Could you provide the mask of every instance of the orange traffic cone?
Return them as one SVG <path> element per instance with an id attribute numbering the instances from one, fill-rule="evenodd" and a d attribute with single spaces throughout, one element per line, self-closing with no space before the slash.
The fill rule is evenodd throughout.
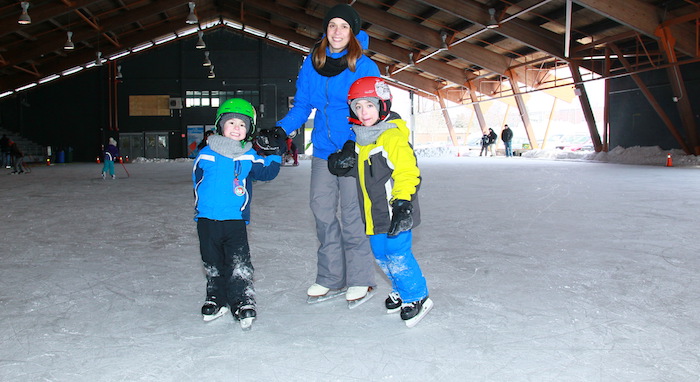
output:
<path id="1" fill-rule="evenodd" d="M 672 158 L 670 153 L 668 153 L 667 156 L 666 167 L 673 167 L 673 165 Z"/>

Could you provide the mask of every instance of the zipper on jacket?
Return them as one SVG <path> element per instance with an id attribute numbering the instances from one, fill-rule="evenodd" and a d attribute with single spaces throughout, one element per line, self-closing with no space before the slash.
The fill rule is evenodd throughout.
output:
<path id="1" fill-rule="evenodd" d="M 324 116 L 326 123 L 328 139 L 332 146 L 335 146 L 335 143 L 332 141 L 331 136 L 331 128 L 329 120 L 329 118 L 327 110 L 328 107 L 330 102 L 328 90 L 329 88 L 329 83 L 330 77 L 326 77 L 325 88 L 326 104 L 325 102 L 324 109 Z M 338 151 L 340 149 L 336 146 L 334 151 Z"/>

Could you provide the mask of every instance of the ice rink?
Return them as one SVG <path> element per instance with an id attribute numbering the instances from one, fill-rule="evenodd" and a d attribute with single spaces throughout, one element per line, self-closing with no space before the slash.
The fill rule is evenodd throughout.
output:
<path id="1" fill-rule="evenodd" d="M 284 167 L 275 181 L 255 184 L 249 235 L 256 279 L 258 317 L 251 332 L 242 332 L 230 315 L 205 324 L 199 312 L 206 292 L 193 215 L 191 160 L 135 163 L 117 166 L 117 180 L 100 179 L 101 165 L 84 163 L 34 167 L 30 174 L 2 175 L 0 242 L 0 381 L 391 381 L 700 381 L 700 240 L 698 236 L 700 205 L 700 167 L 671 167 L 550 159 L 461 157 L 418 160 L 423 173 L 421 196 L 422 225 L 414 231 L 414 251 L 425 275 L 435 307 L 417 327 L 408 330 L 397 315 L 385 315 L 382 302 L 391 288 L 377 267 L 378 293 L 372 300 L 350 311 L 342 298 L 308 306 L 304 291 L 314 281 L 317 241 L 308 202 L 310 161 L 302 159 L 300 167 Z"/>

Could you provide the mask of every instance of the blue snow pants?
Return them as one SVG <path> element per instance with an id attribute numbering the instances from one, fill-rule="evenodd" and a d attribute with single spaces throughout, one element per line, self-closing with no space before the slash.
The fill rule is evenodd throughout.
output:
<path id="1" fill-rule="evenodd" d="M 428 296 L 428 290 L 426 281 L 418 264 L 412 252 L 412 233 L 410 230 L 402 232 L 396 236 L 389 237 L 386 233 L 382 234 L 370 235 L 369 240 L 377 263 L 385 273 L 392 284 L 393 291 L 398 293 L 404 303 L 408 303 L 418 301 Z"/>

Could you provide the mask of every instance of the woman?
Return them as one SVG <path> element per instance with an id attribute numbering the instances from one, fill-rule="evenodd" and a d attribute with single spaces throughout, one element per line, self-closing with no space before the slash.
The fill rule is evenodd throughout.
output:
<path id="1" fill-rule="evenodd" d="M 356 139 L 348 121 L 349 111 L 347 101 L 348 90 L 354 81 L 363 77 L 380 75 L 377 65 L 362 52 L 368 47 L 369 37 L 361 28 L 361 19 L 352 7 L 346 4 L 339 4 L 330 9 L 324 18 L 323 25 L 325 35 L 305 60 L 299 73 L 293 107 L 286 116 L 277 123 L 277 128 L 263 132 L 257 142 L 262 148 L 297 129 L 306 122 L 312 110 L 317 109 L 312 134 L 313 150 L 310 191 L 310 205 L 316 221 L 317 235 L 319 242 L 316 282 L 307 291 L 309 303 L 321 301 L 344 293 L 351 308 L 369 299 L 376 285 L 374 275 L 373 257 L 361 218 L 356 185 L 353 178 L 336 177 L 329 172 L 326 161 L 329 155 L 340 150 L 346 141 Z M 340 217 L 336 214 L 340 206 Z"/>

